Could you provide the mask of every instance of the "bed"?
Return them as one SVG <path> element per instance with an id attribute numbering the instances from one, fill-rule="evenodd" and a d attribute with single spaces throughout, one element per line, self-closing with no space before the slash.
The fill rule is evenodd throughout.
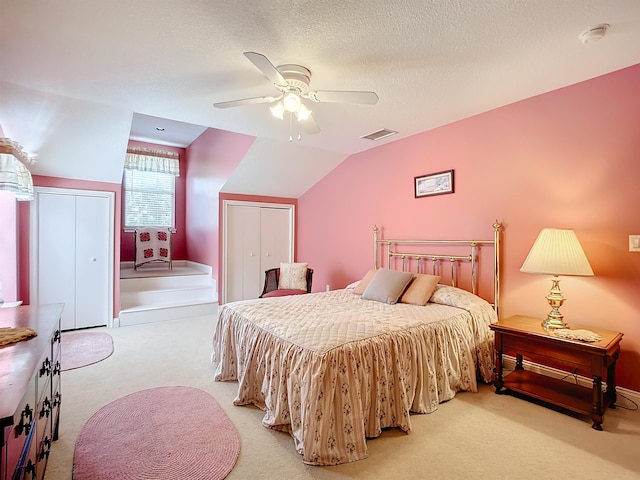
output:
<path id="1" fill-rule="evenodd" d="M 377 301 L 364 298 L 375 281 L 371 281 L 362 294 L 354 293 L 358 285 L 339 290 L 296 296 L 239 301 L 220 306 L 212 353 L 216 381 L 238 381 L 238 389 L 234 405 L 254 405 L 265 412 L 262 422 L 265 427 L 290 433 L 304 463 L 312 465 L 334 465 L 365 459 L 368 455 L 366 439 L 379 436 L 384 428 L 397 427 L 408 433 L 411 429 L 410 413 L 429 413 L 435 411 L 440 403 L 451 399 L 460 391 L 476 391 L 478 381 L 491 382 L 493 378 L 493 335 L 488 325 L 496 321 L 499 301 L 499 261 L 500 225 L 495 222 L 493 240 L 386 240 L 379 237 L 379 230 L 374 227 L 374 280 L 381 270 L 388 274 L 398 262 L 398 273 L 413 267 L 420 275 L 444 277 L 450 271 L 448 284 L 436 283 L 426 305 Z M 477 294 L 480 251 L 489 247 L 493 261 L 493 303 L 483 299 Z M 471 275 L 469 292 L 460 286 L 461 265 L 467 265 Z M 469 249 L 469 253 L 459 254 L 442 253 L 442 248 Z M 434 248 L 439 253 L 425 252 L 423 248 Z M 428 267 L 431 263 L 431 274 L 423 273 Z"/>

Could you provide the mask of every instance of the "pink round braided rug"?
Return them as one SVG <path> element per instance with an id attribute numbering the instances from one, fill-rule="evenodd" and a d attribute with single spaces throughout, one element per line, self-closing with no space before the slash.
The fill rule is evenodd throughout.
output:
<path id="1" fill-rule="evenodd" d="M 62 332 L 61 343 L 61 370 L 65 371 L 79 368 L 99 362 L 109 357 L 114 352 L 113 339 L 109 334 L 102 332 L 80 331 Z"/>
<path id="2" fill-rule="evenodd" d="M 83 427 L 76 441 L 74 456 L 73 480 L 172 480 L 183 479 L 216 480 L 224 479 L 234 466 L 240 452 L 240 441 L 234 426 L 215 399 L 204 391 L 192 387 L 175 386 L 147 389 L 126 396 L 109 403 L 93 415 Z"/>

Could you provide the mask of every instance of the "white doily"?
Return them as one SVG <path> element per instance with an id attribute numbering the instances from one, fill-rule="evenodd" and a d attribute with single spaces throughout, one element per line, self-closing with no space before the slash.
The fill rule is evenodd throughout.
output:
<path id="1" fill-rule="evenodd" d="M 572 330 L 570 329 L 556 329 L 555 332 L 556 335 L 564 338 L 586 342 L 596 342 L 601 340 L 601 336 L 591 331 L 583 329 Z"/>

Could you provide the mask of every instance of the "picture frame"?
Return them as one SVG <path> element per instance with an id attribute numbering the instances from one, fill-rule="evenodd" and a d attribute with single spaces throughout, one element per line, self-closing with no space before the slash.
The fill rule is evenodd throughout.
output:
<path id="1" fill-rule="evenodd" d="M 454 193 L 454 169 L 432 173 L 414 177 L 414 192 L 415 198 L 417 198 Z"/>

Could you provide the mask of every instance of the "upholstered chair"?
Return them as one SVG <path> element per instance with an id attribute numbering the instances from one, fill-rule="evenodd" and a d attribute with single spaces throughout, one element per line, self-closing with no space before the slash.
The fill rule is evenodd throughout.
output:
<path id="1" fill-rule="evenodd" d="M 306 290 L 296 289 L 279 289 L 280 268 L 273 268 L 265 271 L 265 280 L 262 295 L 261 293 L 260 298 L 303 294 L 311 292 L 313 269 L 307 267 L 306 280 Z"/>

